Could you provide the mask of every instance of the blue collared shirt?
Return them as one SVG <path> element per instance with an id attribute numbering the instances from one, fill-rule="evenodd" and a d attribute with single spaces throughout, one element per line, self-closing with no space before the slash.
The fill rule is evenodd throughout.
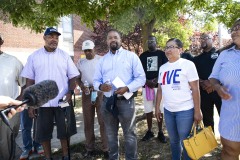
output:
<path id="1" fill-rule="evenodd" d="M 144 71 L 140 60 L 138 56 L 134 53 L 124 49 L 122 47 L 118 50 L 117 50 L 115 54 L 113 54 L 109 51 L 104 57 L 100 59 L 96 67 L 96 71 L 95 71 L 93 83 L 94 87 L 95 90 L 99 90 L 99 85 L 105 83 L 109 78 L 111 82 L 118 76 L 126 85 L 129 89 L 129 92 L 134 92 L 136 91 L 145 84 L 146 80 L 145 72 Z M 116 89 L 113 85 L 111 93 L 113 94 L 114 90 L 116 90 Z M 107 95 L 106 93 L 103 94 Z"/>

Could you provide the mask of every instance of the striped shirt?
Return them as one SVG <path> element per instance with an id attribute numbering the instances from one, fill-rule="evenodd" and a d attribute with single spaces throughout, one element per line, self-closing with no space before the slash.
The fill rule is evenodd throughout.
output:
<path id="1" fill-rule="evenodd" d="M 225 50 L 221 53 L 214 66 L 211 74 L 209 78 L 214 78 L 218 80 L 222 83 L 222 85 L 226 87 L 232 98 L 228 100 L 222 100 L 222 104 L 220 116 L 219 129 L 220 134 L 222 137 L 231 141 L 235 141 L 240 142 L 240 50 L 236 50 L 234 45 L 232 48 Z"/>

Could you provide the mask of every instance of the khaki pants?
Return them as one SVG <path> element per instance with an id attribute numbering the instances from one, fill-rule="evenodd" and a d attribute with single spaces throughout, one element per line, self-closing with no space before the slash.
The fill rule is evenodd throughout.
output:
<path id="1" fill-rule="evenodd" d="M 102 144 L 102 148 L 100 148 L 104 151 L 108 151 L 108 145 L 107 138 L 105 130 L 105 128 L 102 116 L 100 112 L 101 103 L 102 103 L 103 94 L 100 92 L 98 92 L 98 96 L 94 105 L 91 102 L 91 94 L 89 95 L 82 94 L 82 104 L 84 123 L 84 130 L 85 134 L 86 142 L 85 146 L 87 151 L 93 151 L 95 147 L 95 143 L 94 124 L 95 112 L 96 110 L 99 125 L 100 127 L 100 132 Z"/>

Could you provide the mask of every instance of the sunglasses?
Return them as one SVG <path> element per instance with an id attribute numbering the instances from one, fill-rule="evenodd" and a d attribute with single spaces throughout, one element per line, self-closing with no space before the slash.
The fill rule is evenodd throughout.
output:
<path id="1" fill-rule="evenodd" d="M 212 39 L 210 37 L 200 37 L 200 40 L 205 40 Z"/>

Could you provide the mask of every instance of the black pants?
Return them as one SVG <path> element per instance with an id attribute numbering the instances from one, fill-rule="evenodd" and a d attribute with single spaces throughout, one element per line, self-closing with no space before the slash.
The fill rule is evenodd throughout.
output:
<path id="1" fill-rule="evenodd" d="M 206 91 L 200 90 L 201 98 L 201 108 L 203 116 L 203 122 L 205 126 L 211 126 L 214 132 L 214 117 L 213 119 L 214 111 L 214 105 L 216 106 L 218 113 L 220 116 L 220 112 L 222 103 L 221 99 L 218 95 L 216 91 L 213 92 L 209 94 Z"/>

